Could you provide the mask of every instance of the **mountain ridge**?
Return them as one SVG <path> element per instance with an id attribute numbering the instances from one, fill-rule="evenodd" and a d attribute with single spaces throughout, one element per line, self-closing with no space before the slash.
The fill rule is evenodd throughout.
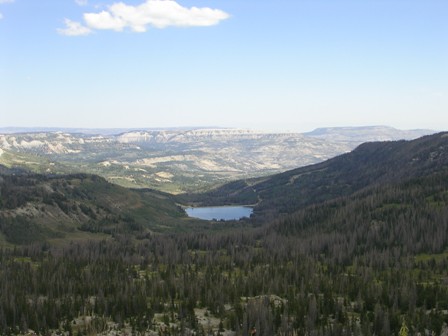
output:
<path id="1" fill-rule="evenodd" d="M 213 186 L 242 178 L 265 176 L 322 161 L 351 150 L 362 142 L 376 139 L 373 134 L 380 132 L 382 140 L 387 134 L 388 139 L 416 137 L 417 133 L 408 133 L 390 128 L 378 127 L 366 127 L 353 129 L 326 129 L 331 135 L 308 136 L 300 133 L 282 133 L 237 129 L 185 129 L 149 130 L 134 131 L 112 135 L 69 133 L 65 132 L 0 134 L 0 163 L 10 167 L 19 166 L 41 173 L 73 173 L 82 172 L 101 175 L 110 181 L 127 187 L 138 188 L 153 188 L 172 193 L 189 192 L 209 189 Z M 356 138 L 350 139 L 357 130 Z M 431 131 L 420 131 L 426 133 Z"/>

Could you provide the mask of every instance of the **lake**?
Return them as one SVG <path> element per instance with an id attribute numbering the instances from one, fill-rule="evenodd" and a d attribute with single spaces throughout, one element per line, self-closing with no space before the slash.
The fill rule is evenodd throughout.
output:
<path id="1" fill-rule="evenodd" d="M 253 211 L 252 207 L 242 206 L 219 206 L 217 207 L 204 207 L 186 208 L 185 211 L 189 217 L 197 218 L 205 220 L 238 220 L 243 217 L 250 217 Z"/>

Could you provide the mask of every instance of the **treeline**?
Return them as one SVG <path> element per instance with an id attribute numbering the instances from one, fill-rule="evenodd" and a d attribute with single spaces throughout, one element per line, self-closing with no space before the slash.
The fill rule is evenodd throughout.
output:
<path id="1" fill-rule="evenodd" d="M 114 321 L 119 326 L 130 325 L 136 334 L 151 330 L 157 330 L 155 314 L 162 314 L 165 324 L 174 323 L 169 331 L 171 335 L 185 335 L 194 331 L 198 335 L 207 333 L 207 327 L 199 322 L 195 313 L 195 308 L 206 308 L 209 314 L 220 319 L 222 329 L 234 330 L 237 335 L 247 335 L 250 328 L 256 327 L 259 335 L 397 335 L 404 321 L 412 335 L 433 330 L 437 336 L 448 321 L 448 254 L 414 257 L 410 254 L 396 254 L 393 249 L 377 249 L 363 255 L 354 256 L 340 264 L 330 256 L 303 253 L 303 249 L 295 239 L 263 230 L 228 234 L 190 234 L 167 236 L 154 236 L 139 243 L 123 238 L 117 240 L 70 245 L 64 248 L 52 248 L 47 245 L 0 251 L 0 335 L 12 335 L 31 329 L 45 335 L 51 330 L 65 331 L 70 334 L 88 334 L 88 330 L 104 331 L 109 328 L 105 321 Z M 91 316 L 96 323 L 83 324 L 78 321 L 84 316 Z"/>

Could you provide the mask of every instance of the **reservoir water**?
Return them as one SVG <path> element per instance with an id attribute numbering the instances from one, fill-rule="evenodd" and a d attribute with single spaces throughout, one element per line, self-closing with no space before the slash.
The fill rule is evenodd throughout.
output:
<path id="1" fill-rule="evenodd" d="M 218 207 L 204 207 L 186 208 L 185 211 L 189 217 L 197 218 L 205 220 L 238 220 L 244 217 L 250 217 L 253 211 L 252 207 L 240 206 L 220 206 Z"/>

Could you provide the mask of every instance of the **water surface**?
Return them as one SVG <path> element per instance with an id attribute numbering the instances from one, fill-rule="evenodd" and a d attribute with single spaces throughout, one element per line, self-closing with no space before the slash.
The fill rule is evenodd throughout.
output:
<path id="1" fill-rule="evenodd" d="M 197 218 L 205 220 L 238 220 L 244 217 L 250 217 L 253 211 L 252 207 L 242 206 L 221 206 L 217 207 L 192 207 L 184 209 L 189 217 Z"/>

